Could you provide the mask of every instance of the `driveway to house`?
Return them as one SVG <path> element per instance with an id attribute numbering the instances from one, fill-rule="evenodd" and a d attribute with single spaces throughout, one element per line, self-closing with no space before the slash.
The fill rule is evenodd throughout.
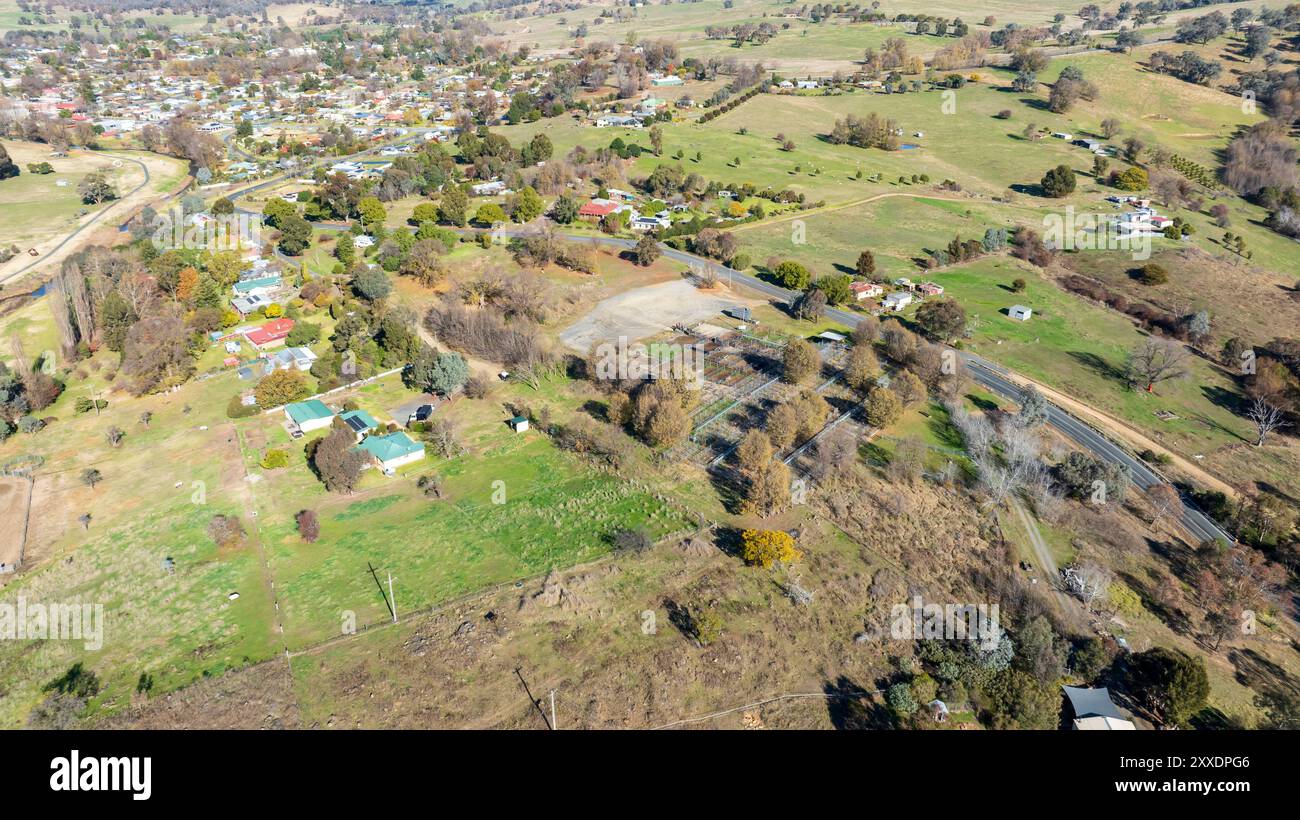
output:
<path id="1" fill-rule="evenodd" d="M 411 415 L 421 406 L 427 404 L 437 405 L 441 400 L 431 394 L 421 394 L 387 411 L 391 417 L 398 425 L 405 426 Z"/>

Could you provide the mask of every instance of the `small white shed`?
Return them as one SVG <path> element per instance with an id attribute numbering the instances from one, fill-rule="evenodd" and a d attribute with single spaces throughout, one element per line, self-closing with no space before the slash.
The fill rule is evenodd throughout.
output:
<path id="1" fill-rule="evenodd" d="M 1032 309 L 1022 305 L 1015 305 L 1009 308 L 1009 314 L 1010 318 L 1020 321 L 1028 321 L 1032 315 Z"/>

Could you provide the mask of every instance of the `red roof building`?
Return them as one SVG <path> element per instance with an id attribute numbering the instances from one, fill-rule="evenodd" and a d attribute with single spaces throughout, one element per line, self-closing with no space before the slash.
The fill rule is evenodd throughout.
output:
<path id="1" fill-rule="evenodd" d="M 883 288 L 878 284 L 870 282 L 859 282 L 850 283 L 850 288 L 858 300 L 862 300 L 877 297 L 883 294 Z"/>
<path id="2" fill-rule="evenodd" d="M 613 212 L 619 207 L 617 203 L 605 200 L 593 200 L 580 207 L 579 214 L 580 217 L 602 218 Z"/>
<path id="3" fill-rule="evenodd" d="M 250 343 L 259 349 L 276 346 L 284 344 L 285 339 L 294 326 L 294 320 L 286 318 L 280 318 L 269 322 L 247 333 L 246 337 Z"/>

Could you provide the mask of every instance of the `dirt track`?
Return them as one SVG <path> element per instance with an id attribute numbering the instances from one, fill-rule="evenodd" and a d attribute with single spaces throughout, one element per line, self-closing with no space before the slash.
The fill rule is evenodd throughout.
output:
<path id="1" fill-rule="evenodd" d="M 184 188 L 184 180 L 167 194 L 160 193 L 157 187 L 176 174 L 177 160 L 141 152 L 129 153 L 106 153 L 74 150 L 69 152 L 70 157 L 98 157 L 134 164 L 144 169 L 144 180 L 139 185 L 109 204 L 83 217 L 71 233 L 57 236 L 32 244 L 39 254 L 35 259 L 24 252 L 0 267 L 0 285 L 40 271 L 45 270 L 95 241 L 110 242 L 117 237 L 117 225 L 148 203 L 157 202 Z"/>

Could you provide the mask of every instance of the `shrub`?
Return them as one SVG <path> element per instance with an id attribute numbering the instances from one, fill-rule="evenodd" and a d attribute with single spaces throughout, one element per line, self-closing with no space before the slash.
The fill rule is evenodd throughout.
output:
<path id="1" fill-rule="evenodd" d="M 260 465 L 263 469 L 278 469 L 288 466 L 289 462 L 289 456 L 287 451 L 282 449 L 270 449 L 264 455 L 261 460 Z"/>
<path id="2" fill-rule="evenodd" d="M 1120 190 L 1136 192 L 1146 190 L 1150 184 L 1147 172 L 1143 168 L 1133 167 L 1121 173 L 1112 174 L 1112 184 Z"/>
<path id="3" fill-rule="evenodd" d="M 1142 267 L 1138 278 L 1144 284 L 1152 286 L 1166 283 L 1169 279 L 1167 271 L 1160 265 L 1156 263 L 1148 263 Z"/>
<path id="4" fill-rule="evenodd" d="M 811 273 L 802 265 L 793 261 L 786 261 L 780 263 L 773 271 L 773 276 L 780 285 L 791 290 L 805 290 L 812 281 Z"/>
<path id="5" fill-rule="evenodd" d="M 300 536 L 306 543 L 313 543 L 318 539 L 320 532 L 319 522 L 315 511 L 305 509 L 298 512 L 295 519 Z"/>
<path id="6" fill-rule="evenodd" d="M 792 537 L 788 532 L 777 530 L 747 530 L 742 533 L 742 554 L 745 562 L 768 569 L 776 562 L 790 563 L 798 560 L 803 556 L 796 547 Z"/>
<path id="7" fill-rule="evenodd" d="M 1041 184 L 1047 196 L 1055 198 L 1065 197 L 1074 192 L 1076 185 L 1075 173 L 1069 166 L 1062 164 L 1048 171 L 1042 179 Z"/>
<path id="8" fill-rule="evenodd" d="M 621 551 L 634 552 L 642 552 L 648 549 L 653 545 L 653 541 L 648 533 L 643 529 L 637 528 L 635 529 L 622 529 L 614 534 L 613 541 L 615 548 Z"/>

